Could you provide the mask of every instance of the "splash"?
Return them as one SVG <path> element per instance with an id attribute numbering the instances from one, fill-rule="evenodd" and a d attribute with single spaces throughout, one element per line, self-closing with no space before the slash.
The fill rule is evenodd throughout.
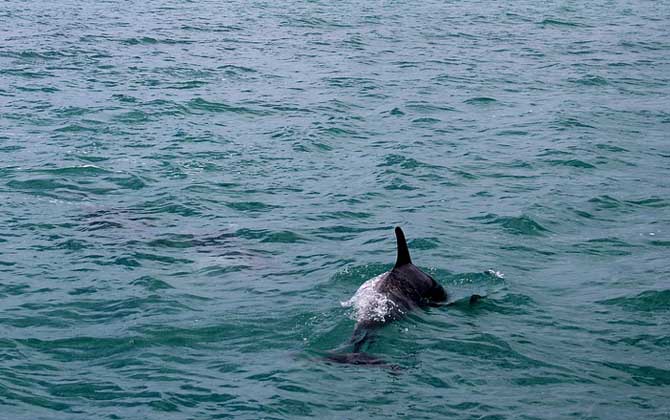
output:
<path id="1" fill-rule="evenodd" d="M 343 307 L 353 307 L 352 318 L 358 321 L 366 320 L 384 322 L 391 313 L 397 309 L 397 304 L 383 294 L 376 291 L 376 284 L 388 275 L 388 271 L 363 283 L 352 297 L 346 301 L 340 302 Z"/>

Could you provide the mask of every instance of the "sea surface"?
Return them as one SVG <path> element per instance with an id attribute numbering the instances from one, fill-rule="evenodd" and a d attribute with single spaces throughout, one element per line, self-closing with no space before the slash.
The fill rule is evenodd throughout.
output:
<path id="1" fill-rule="evenodd" d="M 0 3 L 0 419 L 27 419 L 666 419 L 670 419 L 670 3 L 666 1 L 226 1 L 8 1 Z M 446 287 L 455 305 L 418 311 L 382 329 L 366 350 L 395 368 L 329 363 L 322 355 L 347 343 L 355 322 L 347 302 L 362 283 L 389 269 L 395 260 L 394 226 L 405 229 L 414 262 Z M 466 298 L 474 292 L 485 297 L 471 306 Z"/>

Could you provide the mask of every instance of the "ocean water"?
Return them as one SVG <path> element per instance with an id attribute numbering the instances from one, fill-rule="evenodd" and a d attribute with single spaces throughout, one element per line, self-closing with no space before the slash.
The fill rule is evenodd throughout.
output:
<path id="1" fill-rule="evenodd" d="M 0 4 L 0 417 L 8 419 L 292 419 L 296 418 L 503 419 L 669 419 L 670 412 L 670 4 L 666 1 L 477 1 L 473 2 L 327 1 L 8 1 Z M 366 351 L 400 367 L 393 369 L 327 363 L 320 355 L 347 342 L 354 326 L 351 307 L 342 306 L 363 282 L 389 269 L 395 260 L 395 225 L 404 227 L 414 262 L 441 282 L 456 299 L 475 292 L 486 295 L 480 302 L 419 311 L 383 329 Z"/>

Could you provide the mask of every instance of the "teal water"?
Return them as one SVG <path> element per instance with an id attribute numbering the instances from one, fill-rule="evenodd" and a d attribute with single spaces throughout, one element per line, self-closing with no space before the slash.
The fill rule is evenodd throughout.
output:
<path id="1" fill-rule="evenodd" d="M 666 2 L 351 2 L 198 2 L 163 0 L 155 2 L 9 1 L 0 6 L 0 415 L 6 419 L 423 418 L 485 419 L 670 419 L 670 5 Z M 433 275 L 456 297 L 473 292 L 487 294 L 481 303 L 420 311 L 384 329 L 368 351 L 403 368 L 399 370 L 326 364 L 318 355 L 347 341 L 354 326 L 350 309 L 342 306 L 363 282 L 391 267 L 395 257 L 394 225 L 404 226 L 415 263 Z"/>

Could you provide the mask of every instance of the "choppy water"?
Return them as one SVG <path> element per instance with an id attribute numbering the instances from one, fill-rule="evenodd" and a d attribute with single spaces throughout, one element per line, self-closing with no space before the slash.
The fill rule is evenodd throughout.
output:
<path id="1" fill-rule="evenodd" d="M 7 1 L 0 5 L 0 409 L 3 418 L 407 418 L 579 418 L 670 418 L 670 34 L 669 2 L 336 2 L 83 2 Z M 489 294 L 481 303 L 422 311 L 384 329 L 368 351 L 404 368 L 400 371 L 326 364 L 317 355 L 345 343 L 352 331 L 351 309 L 341 306 L 364 281 L 388 269 L 396 256 L 392 226 L 404 226 L 415 262 L 457 295 L 476 290 Z"/>

